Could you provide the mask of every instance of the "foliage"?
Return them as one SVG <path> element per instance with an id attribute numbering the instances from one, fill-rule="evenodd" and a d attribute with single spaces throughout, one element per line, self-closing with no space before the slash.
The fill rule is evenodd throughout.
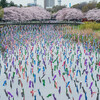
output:
<path id="1" fill-rule="evenodd" d="M 24 6 L 21 4 L 20 5 L 19 4 L 20 8 Z"/>
<path id="2" fill-rule="evenodd" d="M 64 27 L 63 30 L 63 37 L 71 40 L 80 43 L 78 42 L 86 43 L 86 41 L 89 45 L 91 42 L 91 45 L 95 45 L 96 44 L 98 48 L 99 49 L 100 49 L 100 45 L 97 45 L 100 40 L 100 32 L 95 31 L 91 29 L 79 29 L 80 26 L 79 26 L 76 28 L 73 27 L 75 26 L 71 27 L 73 26 L 69 26 L 65 25 L 67 26 L 62 26 Z M 95 39 L 95 44 L 93 44 L 93 42 Z"/>
<path id="3" fill-rule="evenodd" d="M 100 8 L 100 1 L 96 6 L 99 10 Z"/>
<path id="4" fill-rule="evenodd" d="M 3 11 L 2 7 L 0 7 L 0 19 L 2 19 L 4 14 L 4 9 Z"/>
<path id="5" fill-rule="evenodd" d="M 80 29 L 89 29 L 96 30 L 100 30 L 100 23 L 92 22 L 85 22 L 85 23 L 80 25 L 80 27 L 79 25 Z"/>
<path id="6" fill-rule="evenodd" d="M 55 6 L 52 8 L 47 9 L 47 11 L 54 13 L 64 8 L 66 8 L 66 6 L 65 5 L 61 6 L 57 5 L 58 6 Z"/>
<path id="7" fill-rule="evenodd" d="M 96 1 L 92 1 L 88 3 L 87 2 L 83 2 L 79 4 L 79 3 L 72 6 L 72 8 L 80 9 L 81 10 L 84 12 L 86 12 L 94 8 L 96 8 L 97 2 Z"/>
<path id="8" fill-rule="evenodd" d="M 87 4 L 86 6 L 83 6 L 82 9 L 83 12 L 87 12 L 88 10 Z"/>
<path id="9" fill-rule="evenodd" d="M 92 1 L 87 4 L 89 5 L 87 5 L 89 10 L 94 9 L 92 8 L 96 8 L 97 2 L 96 1 Z"/>
<path id="10" fill-rule="evenodd" d="M 12 6 L 15 6 L 14 2 L 11 1 L 9 4 L 10 8 Z"/>
<path id="11" fill-rule="evenodd" d="M 8 6 L 8 4 L 6 0 L 1 0 L 0 3 L 0 7 L 1 5 L 3 9 L 4 8 Z"/>
<path id="12" fill-rule="evenodd" d="M 82 10 L 83 7 L 87 5 L 87 2 L 84 2 L 80 3 L 79 5 L 79 3 L 72 6 L 72 8 L 74 8 Z"/>
<path id="13" fill-rule="evenodd" d="M 0 5 L 2 8 L 14 6 L 17 7 L 18 5 L 16 3 L 15 5 L 13 1 L 12 0 L 9 4 L 7 1 L 8 0 L 1 0 L 0 3 Z"/>

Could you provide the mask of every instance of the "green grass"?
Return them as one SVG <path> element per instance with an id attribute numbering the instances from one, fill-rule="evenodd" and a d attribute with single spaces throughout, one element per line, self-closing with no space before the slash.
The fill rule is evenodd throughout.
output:
<path id="1" fill-rule="evenodd" d="M 65 27 L 63 31 L 63 37 L 69 39 L 70 41 L 70 39 L 76 42 L 87 43 L 92 45 L 90 46 L 94 45 L 98 44 L 98 43 L 100 40 L 100 25 L 99 27 L 100 23 L 92 22 L 84 22 L 86 23 L 76 26 L 67 26 L 67 25 L 63 27 Z M 98 45 L 98 49 L 100 49 L 100 45 Z M 66 30 L 68 30 L 70 31 L 67 31 L 67 35 L 66 33 Z"/>
<path id="2" fill-rule="evenodd" d="M 80 30 L 81 29 L 91 29 L 95 31 L 100 31 L 100 23 L 92 22 L 85 22 L 85 23 L 78 26 Z"/>

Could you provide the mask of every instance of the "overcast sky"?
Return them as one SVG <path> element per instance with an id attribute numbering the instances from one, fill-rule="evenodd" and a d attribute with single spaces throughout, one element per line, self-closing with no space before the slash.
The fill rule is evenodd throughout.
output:
<path id="1" fill-rule="evenodd" d="M 64 5 L 68 5 L 69 8 L 69 3 L 73 4 L 71 5 L 78 3 L 87 1 L 85 2 L 93 1 L 91 0 L 62 0 L 62 3 L 60 4 Z M 26 7 L 27 3 L 34 3 L 34 0 L 7 0 L 8 2 L 13 1 L 14 3 L 20 5 L 18 4 L 22 4 L 24 7 L 25 5 Z M 42 8 L 44 4 L 44 0 L 37 0 L 37 4 L 42 6 Z M 59 0 L 55 0 L 55 3 L 57 6 L 58 2 L 57 1 Z M 95 1 L 100 2 L 100 0 L 97 0 Z"/>

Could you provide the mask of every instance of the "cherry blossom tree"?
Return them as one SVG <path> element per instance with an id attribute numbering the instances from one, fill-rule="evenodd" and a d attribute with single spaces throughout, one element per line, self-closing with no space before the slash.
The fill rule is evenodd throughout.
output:
<path id="1" fill-rule="evenodd" d="M 85 18 L 86 16 L 87 20 L 89 20 L 100 21 L 100 9 L 95 9 L 97 8 L 90 10 L 87 12 Z"/>
<path id="2" fill-rule="evenodd" d="M 42 8 L 37 6 L 33 7 L 20 7 L 22 8 L 14 7 L 10 7 L 4 8 L 4 15 L 3 20 L 12 21 L 25 21 L 29 20 L 30 21 L 35 19 L 36 20 L 47 19 L 51 19 L 51 14 L 49 12 Z"/>
<path id="3" fill-rule="evenodd" d="M 79 20 L 83 18 L 84 18 L 84 16 L 82 12 L 81 11 L 81 10 L 73 8 L 63 8 L 63 9 L 58 11 L 57 13 L 53 14 L 53 17 L 58 20 L 73 20 L 74 19 Z"/>

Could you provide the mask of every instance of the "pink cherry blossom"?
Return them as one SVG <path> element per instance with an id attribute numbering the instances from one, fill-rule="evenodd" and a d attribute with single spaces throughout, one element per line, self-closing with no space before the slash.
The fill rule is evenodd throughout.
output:
<path id="1" fill-rule="evenodd" d="M 77 19 L 78 20 L 84 18 L 84 16 L 82 12 L 80 12 L 82 11 L 74 8 L 63 8 L 63 9 L 58 11 L 57 13 L 53 14 L 53 17 L 57 19 L 58 20 L 70 20 Z"/>
<path id="2" fill-rule="evenodd" d="M 92 20 L 99 21 L 100 19 L 100 9 L 93 9 L 91 10 L 90 10 L 86 13 L 85 18 L 86 16 L 87 20 Z"/>
<path id="3" fill-rule="evenodd" d="M 49 12 L 42 8 L 37 6 L 33 6 L 35 7 L 24 7 L 20 8 L 16 7 L 10 7 L 4 8 L 4 16 L 3 20 L 14 21 L 23 21 L 32 20 L 37 19 L 35 20 L 47 19 L 51 19 L 51 14 Z"/>

